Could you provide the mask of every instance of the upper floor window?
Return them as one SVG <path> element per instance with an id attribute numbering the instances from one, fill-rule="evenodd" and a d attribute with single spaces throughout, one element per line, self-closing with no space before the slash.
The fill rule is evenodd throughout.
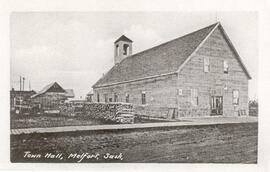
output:
<path id="1" fill-rule="evenodd" d="M 239 105 L 239 91 L 237 90 L 233 90 L 233 104 L 235 105 Z"/>
<path id="2" fill-rule="evenodd" d="M 210 66 L 209 57 L 204 57 L 204 72 L 208 73 L 210 70 Z"/>
<path id="3" fill-rule="evenodd" d="M 146 93 L 144 92 L 143 91 L 141 95 L 142 103 L 142 104 L 146 104 Z"/>
<path id="4" fill-rule="evenodd" d="M 228 63 L 225 59 L 223 62 L 223 67 L 224 73 L 228 74 L 229 66 L 228 67 Z"/>
<path id="5" fill-rule="evenodd" d="M 128 55 L 129 51 L 129 45 L 128 44 L 124 44 L 123 47 L 123 55 Z"/>
<path id="6" fill-rule="evenodd" d="M 183 90 L 182 89 L 178 89 L 178 95 L 182 96 L 183 94 Z"/>

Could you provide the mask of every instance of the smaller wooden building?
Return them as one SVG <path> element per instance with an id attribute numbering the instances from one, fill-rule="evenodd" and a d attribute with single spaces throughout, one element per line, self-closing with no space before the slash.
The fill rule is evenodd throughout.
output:
<path id="1" fill-rule="evenodd" d="M 53 82 L 45 87 L 40 91 L 36 94 L 32 96 L 31 97 L 33 103 L 38 103 L 40 104 L 42 109 L 46 111 L 47 110 L 56 110 L 60 107 L 58 106 L 62 104 L 69 98 L 74 98 L 74 93 L 72 89 L 63 89 L 57 82 Z"/>
<path id="2" fill-rule="evenodd" d="M 16 107 L 27 106 L 31 105 L 30 104 L 30 97 L 34 95 L 35 94 L 37 93 L 33 90 L 28 91 L 22 90 L 15 90 L 13 87 L 10 92 L 10 110 L 13 111 L 14 111 Z"/>

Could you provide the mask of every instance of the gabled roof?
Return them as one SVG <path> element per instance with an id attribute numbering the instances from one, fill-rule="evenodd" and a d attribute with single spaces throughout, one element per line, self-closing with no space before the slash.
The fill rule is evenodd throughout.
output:
<path id="1" fill-rule="evenodd" d="M 61 93 L 68 97 L 74 97 L 74 93 L 72 89 L 70 89 L 66 90 L 61 87 L 57 82 L 52 82 L 54 83 L 51 83 L 47 85 L 41 90 L 36 94 L 30 97 L 33 98 L 34 98 L 47 92 L 54 92 Z"/>
<path id="2" fill-rule="evenodd" d="M 93 85 L 93 88 L 106 86 L 133 81 L 164 75 L 177 73 L 187 62 L 192 56 L 200 47 L 211 34 L 218 26 L 221 26 L 219 22 L 209 26 L 175 39 L 164 43 L 154 47 L 133 55 L 129 56 L 122 60 L 119 64 L 115 65 L 99 80 Z M 234 47 L 233 49 L 237 57 L 248 77 L 250 77 L 239 56 Z M 232 43 L 229 41 L 230 45 Z"/>
<path id="3" fill-rule="evenodd" d="M 75 96 L 73 89 L 65 89 L 66 93 L 66 95 L 65 93 L 66 97 L 70 98 L 74 98 Z"/>
<path id="4" fill-rule="evenodd" d="M 124 35 L 123 35 L 117 39 L 114 43 L 118 42 L 122 40 L 122 41 L 131 42 L 132 44 L 133 41 Z"/>
<path id="5" fill-rule="evenodd" d="M 233 51 L 237 59 L 241 66 L 248 78 L 248 79 L 252 79 L 252 78 L 243 62 L 237 51 L 232 43 L 224 29 L 221 24 L 219 25 L 221 30 L 225 37 L 228 42 L 229 45 Z"/>
<path id="6" fill-rule="evenodd" d="M 87 94 L 87 95 L 91 95 L 94 94 L 93 90 L 91 89 Z"/>

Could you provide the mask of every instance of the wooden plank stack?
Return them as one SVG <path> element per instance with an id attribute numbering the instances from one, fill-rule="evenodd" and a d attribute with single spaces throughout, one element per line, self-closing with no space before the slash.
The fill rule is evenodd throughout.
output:
<path id="1" fill-rule="evenodd" d="M 124 113 L 127 114 L 132 114 L 133 110 L 133 108 L 132 104 L 122 103 L 85 103 L 84 106 L 84 114 L 91 117 L 91 118 L 102 119 L 113 121 L 116 121 L 116 118 L 120 115 Z"/>
<path id="2" fill-rule="evenodd" d="M 134 121 L 134 113 L 133 106 L 132 104 L 124 103 L 93 103 L 85 102 L 87 103 L 83 103 L 79 106 L 71 103 L 65 103 L 64 105 L 60 106 L 59 105 L 60 113 L 61 115 L 74 116 L 78 115 L 87 116 L 90 118 L 96 119 L 100 119 L 110 121 L 117 122 L 126 121 L 128 120 L 120 120 L 123 118 L 131 118 L 133 119 L 129 121 Z"/>
<path id="3" fill-rule="evenodd" d="M 72 104 L 66 103 L 66 104 L 59 106 L 60 114 L 61 115 L 71 116 L 75 116 L 75 108 L 76 107 L 72 106 Z"/>

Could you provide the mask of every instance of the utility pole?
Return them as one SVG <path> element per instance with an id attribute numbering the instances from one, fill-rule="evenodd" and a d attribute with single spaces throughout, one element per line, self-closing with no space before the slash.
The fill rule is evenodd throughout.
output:
<path id="1" fill-rule="evenodd" d="M 29 78 L 29 91 L 31 91 L 31 80 Z"/>
<path id="2" fill-rule="evenodd" d="M 21 78 L 23 79 L 23 92 L 24 90 L 24 85 L 25 77 Z"/>
<path id="3" fill-rule="evenodd" d="M 21 90 L 21 75 L 20 77 L 20 92 Z"/>

